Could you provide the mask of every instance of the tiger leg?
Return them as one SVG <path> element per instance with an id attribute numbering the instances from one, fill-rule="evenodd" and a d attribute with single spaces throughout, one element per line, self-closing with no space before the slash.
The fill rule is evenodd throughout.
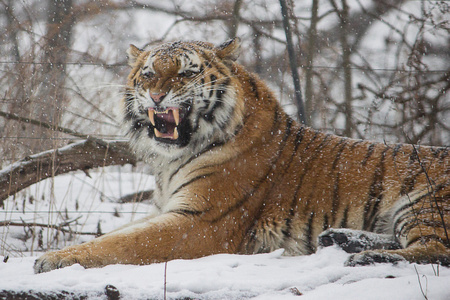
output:
<path id="1" fill-rule="evenodd" d="M 35 273 L 41 273 L 69 266 L 77 263 L 86 268 L 101 267 L 112 264 L 128 264 L 141 265 L 167 261 L 174 259 L 190 259 L 218 253 L 230 253 L 235 252 L 235 244 L 226 236 L 218 243 L 216 236 L 224 232 L 204 224 L 200 217 L 187 215 L 181 213 L 173 212 L 160 215 L 152 219 L 148 219 L 109 233 L 85 243 L 68 247 L 61 250 L 46 253 L 37 259 L 34 266 Z"/>
<path id="2" fill-rule="evenodd" d="M 349 266 L 364 265 L 380 262 L 389 262 L 394 263 L 400 260 L 405 259 L 410 262 L 419 263 L 433 263 L 450 266 L 450 251 L 449 234 L 448 230 L 450 222 L 450 192 L 447 185 L 442 185 L 432 189 L 426 189 L 408 194 L 400 203 L 392 214 L 393 228 L 396 237 L 400 242 L 403 248 L 394 250 L 368 250 L 352 255 L 345 264 Z"/>
<path id="3" fill-rule="evenodd" d="M 450 266 L 450 251 L 442 242 L 434 240 L 425 241 L 427 239 L 423 239 L 407 247 L 407 248 L 395 250 L 368 250 L 351 255 L 345 263 L 346 266 L 368 265 L 376 263 L 395 263 L 406 260 L 410 262 L 423 264 L 432 263 L 439 264 L 445 266 Z"/>

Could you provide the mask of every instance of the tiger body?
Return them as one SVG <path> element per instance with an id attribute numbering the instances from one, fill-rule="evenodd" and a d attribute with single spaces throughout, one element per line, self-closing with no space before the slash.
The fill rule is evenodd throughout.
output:
<path id="1" fill-rule="evenodd" d="M 332 228 L 346 228 L 391 235 L 399 244 L 401 249 L 380 249 L 363 251 L 352 258 L 357 261 L 367 255 L 399 258 L 414 262 L 450 264 L 450 254 L 446 224 L 450 223 L 450 159 L 447 148 L 418 146 L 404 144 L 390 145 L 346 138 L 320 132 L 298 124 L 283 111 L 274 95 L 260 79 L 235 62 L 239 42 L 235 39 L 219 46 L 201 42 L 180 42 L 162 45 L 150 51 L 143 51 L 131 46 L 128 52 L 132 68 L 124 101 L 124 125 L 128 130 L 132 150 L 153 167 L 156 180 L 154 201 L 160 212 L 86 243 L 46 254 L 37 260 L 34 271 L 42 272 L 76 263 L 91 268 L 115 263 L 146 264 L 181 258 L 187 259 L 220 253 L 262 253 L 284 248 L 287 255 L 311 254 L 318 248 L 318 238 L 323 231 Z"/>

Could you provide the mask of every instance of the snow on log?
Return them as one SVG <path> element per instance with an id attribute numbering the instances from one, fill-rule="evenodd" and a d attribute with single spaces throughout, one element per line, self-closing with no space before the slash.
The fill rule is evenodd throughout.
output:
<path id="1" fill-rule="evenodd" d="M 86 171 L 93 168 L 115 165 L 136 164 L 136 159 L 129 150 L 127 141 L 107 141 L 90 137 L 85 140 L 71 144 L 58 149 L 53 149 L 29 156 L 8 166 L 0 171 L 0 207 L 3 207 L 3 201 L 10 196 L 27 187 L 44 179 L 77 170 L 81 170 Z"/>

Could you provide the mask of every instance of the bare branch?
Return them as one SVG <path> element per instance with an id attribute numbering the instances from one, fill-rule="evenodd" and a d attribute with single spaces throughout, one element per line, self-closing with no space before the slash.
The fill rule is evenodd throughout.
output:
<path id="1" fill-rule="evenodd" d="M 141 202 L 147 200 L 152 199 L 153 193 L 155 191 L 151 190 L 147 190 L 143 191 L 139 191 L 135 193 L 129 194 L 121 197 L 117 202 L 120 203 L 134 203 Z"/>
<path id="2" fill-rule="evenodd" d="M 49 228 L 57 230 L 66 233 L 68 233 L 76 235 L 89 235 L 98 236 L 98 232 L 83 232 L 72 230 L 71 231 L 70 227 L 67 229 L 63 227 L 70 225 L 65 222 L 65 223 L 58 225 L 51 224 L 31 223 L 24 223 L 26 222 L 21 223 L 9 221 L 0 221 L 0 226 L 7 226 L 28 227 L 36 227 Z"/>
<path id="3" fill-rule="evenodd" d="M 15 120 L 21 122 L 27 123 L 48 129 L 64 133 L 74 136 L 82 138 L 87 138 L 90 136 L 85 134 L 79 133 L 73 130 L 59 126 L 50 125 L 50 124 L 43 121 L 41 121 L 29 118 L 21 117 L 15 114 L 8 113 L 6 112 L 0 111 L 0 116 L 1 116 L 8 119 Z"/>

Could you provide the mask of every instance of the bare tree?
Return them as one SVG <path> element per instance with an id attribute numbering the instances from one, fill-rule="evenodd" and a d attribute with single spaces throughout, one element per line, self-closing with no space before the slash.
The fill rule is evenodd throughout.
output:
<path id="1" fill-rule="evenodd" d="M 75 23 L 75 17 L 73 13 L 73 7 L 72 0 L 48 0 L 46 33 L 41 42 L 43 55 L 42 59 L 41 86 L 38 87 L 39 91 L 36 98 L 39 103 L 35 108 L 38 115 L 38 119 L 55 126 L 59 126 L 62 115 L 62 109 L 65 105 L 67 101 L 65 94 L 66 66 L 71 47 L 73 27 Z M 42 134 L 46 134 L 45 130 Z"/>

